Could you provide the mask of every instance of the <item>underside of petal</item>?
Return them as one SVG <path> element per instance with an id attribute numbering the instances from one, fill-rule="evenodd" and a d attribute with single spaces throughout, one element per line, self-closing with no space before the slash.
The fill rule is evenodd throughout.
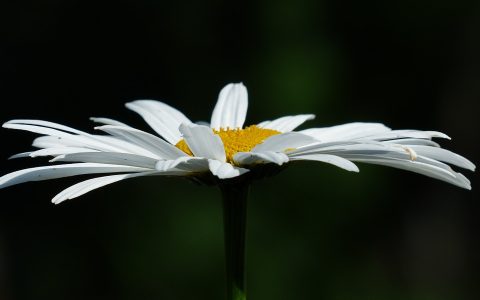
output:
<path id="1" fill-rule="evenodd" d="M 228 179 L 232 178 L 237 177 L 249 171 L 248 169 L 240 168 L 241 167 L 236 167 L 228 163 L 223 162 L 216 160 L 209 160 L 209 168 L 213 175 L 217 176 L 220 179 Z"/>
<path id="2" fill-rule="evenodd" d="M 259 153 L 253 152 L 239 152 L 234 155 L 233 159 L 235 163 L 240 166 L 248 166 L 260 164 L 273 163 L 279 165 L 281 165 L 288 162 L 289 160 L 288 156 L 283 153 L 279 153 L 271 151 L 267 151 Z"/>

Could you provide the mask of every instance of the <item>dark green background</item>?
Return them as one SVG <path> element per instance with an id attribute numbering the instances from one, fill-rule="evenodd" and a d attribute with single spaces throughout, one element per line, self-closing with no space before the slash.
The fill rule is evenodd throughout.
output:
<path id="1" fill-rule="evenodd" d="M 184 111 L 193 120 L 209 120 L 219 90 L 227 83 L 242 81 L 249 90 L 249 124 L 290 114 L 316 113 L 317 119 L 305 125 L 319 127 L 355 121 L 378 121 L 396 129 L 411 128 L 443 131 L 454 138 L 441 144 L 479 163 L 480 37 L 480 4 L 476 1 L 207 1 L 36 1 L 0 1 L 0 122 L 15 118 L 45 119 L 84 129 L 91 128 L 90 116 L 113 117 L 148 131 L 141 119 L 123 107 L 124 102 L 145 98 L 162 100 Z M 478 176 L 466 171 L 474 190 L 469 192 L 432 179 L 393 169 L 363 165 L 358 175 L 319 163 L 301 163 L 252 187 L 248 214 L 248 288 L 250 300 L 343 299 L 402 299 L 440 300 L 479 299 L 480 262 Z M 224 270 L 221 204 L 217 189 L 195 185 L 180 179 L 147 178 L 115 184 L 56 207 L 49 202 L 55 194 L 80 179 L 76 178 L 20 185 L 0 191 L 0 299 L 224 299 Z M 0 129 L 0 174 L 45 163 L 41 160 L 6 160 L 11 154 L 29 150 L 34 135 Z"/>

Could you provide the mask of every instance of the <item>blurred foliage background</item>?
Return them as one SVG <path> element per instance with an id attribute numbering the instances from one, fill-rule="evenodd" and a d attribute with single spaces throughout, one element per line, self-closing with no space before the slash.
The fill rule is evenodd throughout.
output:
<path id="1" fill-rule="evenodd" d="M 128 101 L 147 98 L 161 100 L 182 110 L 193 120 L 209 120 L 219 89 L 229 82 L 243 81 L 249 90 L 250 103 L 248 124 L 296 113 L 315 113 L 318 117 L 307 125 L 319 127 L 355 121 L 379 121 L 395 129 L 410 128 L 443 131 L 454 138 L 441 144 L 479 163 L 480 38 L 480 5 L 478 1 L 352 1 L 159 1 L 145 0 L 95 1 L 0 1 L 0 122 L 15 118 L 46 119 L 82 129 L 92 128 L 88 116 L 112 117 L 148 131 L 140 117 L 122 107 Z M 362 165 L 360 174 L 352 174 L 324 164 L 304 163 L 289 168 L 279 175 L 253 185 L 249 204 L 248 229 L 248 299 L 427 299 L 480 299 L 478 174 L 465 173 L 472 181 L 473 191 L 466 191 L 435 180 L 398 170 Z M 80 180 L 76 178 L 20 185 L 0 191 L 0 299 L 224 299 L 224 268 L 221 205 L 219 191 L 177 179 L 147 178 L 116 184 L 55 207 L 49 200 L 59 191 Z M 42 164 L 43 160 L 6 160 L 10 155 L 29 150 L 33 135 L 2 129 L 0 133 L 0 174 Z"/>

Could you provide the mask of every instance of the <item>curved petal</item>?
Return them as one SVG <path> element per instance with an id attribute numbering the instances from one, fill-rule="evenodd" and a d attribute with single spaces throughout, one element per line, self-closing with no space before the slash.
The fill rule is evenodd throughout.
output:
<path id="1" fill-rule="evenodd" d="M 353 158 L 350 160 L 361 162 L 386 166 L 392 167 L 405 170 L 410 171 L 447 182 L 460 187 L 470 190 L 471 188 L 470 181 L 466 177 L 459 173 L 439 167 L 439 166 L 428 164 L 423 162 L 408 160 L 393 159 L 375 158 Z"/>
<path id="2" fill-rule="evenodd" d="M 257 152 L 255 153 L 270 151 L 278 152 L 282 152 L 292 150 L 296 148 L 308 145 L 313 143 L 317 143 L 318 141 L 311 137 L 307 135 L 295 132 L 288 132 L 282 134 L 274 135 L 268 138 L 260 144 L 259 144 L 252 149 L 252 152 Z"/>
<path id="3" fill-rule="evenodd" d="M 13 124 L 28 125 L 39 126 L 42 127 L 56 129 L 67 132 L 77 134 L 86 134 L 85 132 L 60 124 L 48 121 L 39 120 L 23 119 L 15 119 L 17 120 L 12 120 L 5 123 L 3 125 L 4 128 L 16 128 L 14 127 L 8 126 Z"/>
<path id="4" fill-rule="evenodd" d="M 289 157 L 291 161 L 302 160 L 306 160 L 323 162 L 331 164 L 346 170 L 348 171 L 359 172 L 358 168 L 355 164 L 348 160 L 341 157 L 335 155 L 323 154 L 305 154 L 301 155 L 298 155 L 290 157 Z"/>
<path id="5" fill-rule="evenodd" d="M 288 132 L 292 131 L 299 126 L 308 120 L 313 120 L 316 116 L 312 114 L 300 114 L 302 115 L 289 116 L 285 116 L 272 121 L 265 121 L 258 124 L 257 126 L 262 128 L 275 130 L 281 132 Z"/>
<path id="6" fill-rule="evenodd" d="M 427 139 L 437 138 L 452 139 L 447 135 L 437 131 L 432 131 L 410 130 L 391 130 L 393 131 L 365 136 L 366 139 L 380 141 L 395 139 L 404 138 Z"/>
<path id="7" fill-rule="evenodd" d="M 168 143 L 158 137 L 143 131 L 128 127 L 124 127 L 107 125 L 95 128 L 98 129 L 123 139 L 128 142 L 129 142 L 146 150 L 155 155 L 159 158 L 166 159 L 175 159 L 179 157 L 186 156 L 186 154 L 182 151 L 171 144 Z"/>
<path id="8" fill-rule="evenodd" d="M 439 147 L 441 146 L 437 143 L 431 140 L 427 139 L 405 138 L 402 138 L 400 139 L 395 139 L 391 140 L 383 141 L 383 143 L 390 144 L 410 145 L 419 145 L 435 147 Z"/>
<path id="9" fill-rule="evenodd" d="M 156 163 L 155 169 L 159 171 L 164 171 L 179 170 L 189 172 L 205 172 L 209 170 L 208 159 L 206 158 L 191 157 L 187 156 L 188 157 L 183 157 L 173 160 L 161 160 Z"/>
<path id="10" fill-rule="evenodd" d="M 283 153 L 274 152 L 270 151 L 258 153 L 252 152 L 239 152 L 234 155 L 233 159 L 235 163 L 239 165 L 246 166 L 258 164 L 273 163 L 279 165 L 281 165 L 289 161 L 289 159 L 287 155 Z"/>
<path id="11" fill-rule="evenodd" d="M 92 163 L 111 164 L 123 166 L 130 166 L 143 168 L 154 169 L 156 164 L 157 160 L 152 158 L 139 155 L 126 153 L 106 152 L 84 152 L 78 153 L 65 154 L 58 156 L 51 160 L 51 162 L 85 162 Z"/>
<path id="12" fill-rule="evenodd" d="M 246 117 L 248 105 L 248 95 L 246 87 L 241 83 L 236 84 L 229 84 L 222 89 L 219 95 L 218 100 L 212 114 L 211 123 L 211 128 L 218 130 L 222 128 L 229 128 L 231 129 L 242 128 Z"/>
<path id="13" fill-rule="evenodd" d="M 144 172 L 140 173 L 128 174 L 113 175 L 95 178 L 83 181 L 74 185 L 69 187 L 58 194 L 52 199 L 52 203 L 58 204 L 66 200 L 73 199 L 85 194 L 91 191 L 113 183 L 123 180 L 138 177 L 160 175 L 182 175 L 182 173 L 176 172 L 162 172 L 154 171 L 152 172 Z"/>
<path id="14" fill-rule="evenodd" d="M 423 156 L 440 161 L 441 161 L 460 167 L 473 171 L 475 171 L 475 166 L 472 162 L 465 158 L 455 153 L 445 149 L 434 147 L 425 146 L 417 145 L 408 145 L 408 147 L 412 149 L 419 155 Z"/>
<path id="15" fill-rule="evenodd" d="M 249 171 L 250 170 L 234 166 L 228 163 L 223 162 L 216 160 L 209 160 L 209 168 L 213 175 L 217 176 L 220 179 L 227 179 L 237 177 Z"/>
<path id="16" fill-rule="evenodd" d="M 90 120 L 96 123 L 107 125 L 120 126 L 125 127 L 129 127 L 130 129 L 130 126 L 124 123 L 109 118 L 95 117 L 91 117 Z"/>
<path id="17" fill-rule="evenodd" d="M 180 127 L 180 131 L 183 135 L 185 141 L 192 152 L 196 157 L 201 157 L 213 159 L 218 160 L 222 162 L 226 162 L 226 156 L 225 151 L 222 140 L 218 135 L 214 134 L 211 128 L 204 126 L 192 124 L 182 124 Z"/>
<path id="18" fill-rule="evenodd" d="M 122 166 L 105 164 L 91 163 L 78 163 L 76 164 L 71 164 L 47 166 L 25 169 L 13 172 L 0 177 L 0 188 L 3 188 L 17 184 L 33 181 L 39 181 L 59 178 L 80 175 L 102 173 L 136 172 L 150 171 L 148 169 L 128 166 Z"/>
<path id="19" fill-rule="evenodd" d="M 21 158 L 30 157 L 33 152 L 34 151 L 27 151 L 29 152 L 24 152 L 15 154 L 7 158 L 10 160 L 13 159 Z"/>
<path id="20" fill-rule="evenodd" d="M 184 114 L 172 107 L 162 102 L 151 100 L 137 100 L 126 104 L 127 108 L 134 111 L 142 116 L 143 118 L 152 128 L 156 132 L 166 140 L 172 144 L 176 144 L 182 139 L 179 130 L 179 126 L 183 123 L 188 124 L 192 123 Z"/>
<path id="21" fill-rule="evenodd" d="M 39 134 L 47 135 L 47 137 L 41 137 L 34 140 L 34 146 L 42 148 L 63 146 L 84 147 L 102 151 L 123 152 L 130 152 L 137 153 L 138 151 L 142 152 L 142 149 L 137 146 L 110 136 L 106 136 L 94 135 L 78 131 L 78 134 L 72 134 L 54 128 L 50 128 L 37 125 L 10 123 L 6 123 L 2 125 L 5 128 L 12 129 L 23 130 Z M 56 124 L 60 127 L 63 126 Z"/>
<path id="22" fill-rule="evenodd" d="M 55 156 L 69 154 L 77 153 L 90 152 L 100 152 L 88 148 L 70 147 L 53 147 L 51 148 L 42 149 L 35 151 L 31 152 L 30 157 L 35 158 L 33 157 L 51 156 Z"/>
<path id="23" fill-rule="evenodd" d="M 300 131 L 299 132 L 313 137 L 320 141 L 325 143 L 334 141 L 347 140 L 358 139 L 373 135 L 378 134 L 386 133 L 391 131 L 391 129 L 380 123 L 369 123 L 355 122 L 345 124 L 328 127 L 318 128 L 312 128 Z"/>

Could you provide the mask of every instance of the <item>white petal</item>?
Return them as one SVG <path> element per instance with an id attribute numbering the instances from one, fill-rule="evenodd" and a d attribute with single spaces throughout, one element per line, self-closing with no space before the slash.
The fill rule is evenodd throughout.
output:
<path id="1" fill-rule="evenodd" d="M 314 144 L 299 147 L 294 150 L 288 152 L 289 156 L 293 155 L 302 154 L 306 154 L 323 153 L 325 149 L 343 150 L 346 146 L 353 145 L 363 145 L 367 144 L 366 142 L 354 141 L 333 141 L 329 142 L 324 143 L 322 142 L 312 143 Z M 372 143 L 381 144 L 378 142 L 374 142 Z"/>
<path id="2" fill-rule="evenodd" d="M 26 152 L 18 153 L 9 157 L 8 159 L 13 159 L 20 158 L 29 157 L 31 155 L 32 151 L 28 151 L 30 152 Z"/>
<path id="3" fill-rule="evenodd" d="M 241 83 L 236 84 L 229 84 L 222 89 L 219 95 L 217 103 L 213 111 L 211 121 L 211 128 L 218 130 L 222 128 L 228 128 L 233 129 L 238 128 L 242 128 L 245 120 L 248 106 L 248 95 L 246 87 Z"/>
<path id="4" fill-rule="evenodd" d="M 287 155 L 283 153 L 279 153 L 270 151 L 258 153 L 252 152 L 239 152 L 234 155 L 233 159 L 236 164 L 244 166 L 259 164 L 272 163 L 279 165 L 281 165 L 289 161 L 289 159 Z"/>
<path id="5" fill-rule="evenodd" d="M 104 131 L 115 136 L 119 137 L 152 153 L 158 157 L 164 159 L 175 159 L 184 156 L 188 155 L 182 151 L 174 146 L 166 142 L 158 137 L 143 131 L 132 128 L 121 127 L 117 126 L 106 125 L 106 126 L 97 127 L 97 129 Z"/>
<path id="6" fill-rule="evenodd" d="M 209 159 L 203 158 L 193 157 L 189 157 L 189 159 L 182 161 L 176 165 L 174 169 L 171 170 L 178 170 L 190 172 L 195 173 L 200 172 L 204 172 L 209 171 Z"/>
<path id="7" fill-rule="evenodd" d="M 291 161 L 300 160 L 307 160 L 323 162 L 331 164 L 346 170 L 348 171 L 359 172 L 358 168 L 355 164 L 348 160 L 341 157 L 335 155 L 323 154 L 305 154 L 301 155 L 297 155 L 289 158 Z"/>
<path id="8" fill-rule="evenodd" d="M 275 130 L 282 132 L 289 132 L 293 130 L 308 120 L 313 120 L 316 116 L 312 114 L 302 114 L 304 115 L 286 116 L 282 117 L 272 121 L 265 121 L 258 124 L 257 126 L 262 128 Z"/>
<path id="9" fill-rule="evenodd" d="M 368 123 L 356 122 L 354 123 L 350 123 L 329 127 L 317 128 L 313 128 L 300 131 L 299 132 L 309 135 L 325 143 L 328 142 L 343 140 L 349 140 L 362 138 L 376 134 L 386 133 L 391 131 L 391 129 L 380 123 Z"/>
<path id="10" fill-rule="evenodd" d="M 391 140 L 383 141 L 383 143 L 390 144 L 412 145 L 420 145 L 436 147 L 440 147 L 441 146 L 437 143 L 431 140 L 427 139 L 404 138 L 403 138 L 401 139 L 395 139 Z"/>
<path id="11" fill-rule="evenodd" d="M 26 182 L 46 180 L 79 175 L 101 173 L 137 172 L 148 171 L 148 169 L 126 166 L 91 163 L 80 163 L 76 164 L 72 164 L 38 167 L 21 170 L 10 173 L 0 177 L 0 188 L 4 188 L 9 186 Z"/>
<path id="12" fill-rule="evenodd" d="M 275 135 L 268 138 L 260 144 L 256 146 L 252 149 L 252 152 L 265 152 L 270 151 L 279 152 L 290 151 L 296 148 L 311 144 L 317 142 L 314 138 L 310 137 L 310 136 L 295 132 L 289 132 L 281 134 Z"/>
<path id="13" fill-rule="evenodd" d="M 58 204 L 66 200 L 73 199 L 80 196 L 85 194 L 91 191 L 102 187 L 122 180 L 136 177 L 149 176 L 156 174 L 161 172 L 143 172 L 141 173 L 127 174 L 113 175 L 90 179 L 76 184 L 64 190 L 58 194 L 52 199 L 52 203 Z"/>
<path id="14" fill-rule="evenodd" d="M 180 132 L 182 133 L 183 137 L 189 148 L 195 156 L 200 157 L 215 159 L 225 163 L 226 157 L 225 151 L 222 140 L 218 135 L 214 134 L 211 128 L 204 126 L 192 124 L 182 124 L 180 127 Z"/>
<path id="15" fill-rule="evenodd" d="M 302 155 L 321 154 L 329 154 L 339 156 L 349 160 L 356 161 L 367 159 L 380 159 L 408 161 L 415 161 L 437 167 L 443 169 L 448 172 L 453 172 L 453 170 L 447 165 L 427 156 L 423 156 L 418 153 L 412 155 L 412 151 L 416 152 L 413 146 L 407 146 L 395 144 L 390 144 L 378 142 L 369 143 L 341 144 L 326 147 L 322 147 L 321 144 L 316 147 L 306 147 L 307 151 L 300 149 L 287 154 L 291 157 Z M 466 164 L 466 161 L 461 161 L 457 158 L 456 162 Z M 453 159 L 450 155 L 447 159 Z M 440 148 L 432 148 L 436 150 Z"/>
<path id="16" fill-rule="evenodd" d="M 48 135 L 57 138 L 56 145 L 69 146 L 76 146 L 85 147 L 97 150 L 104 151 L 129 152 L 133 151 L 136 153 L 141 150 L 125 142 L 111 137 L 94 135 L 90 134 L 62 125 L 46 121 L 36 120 L 13 120 L 3 124 L 4 128 L 30 131 L 34 133 Z"/>
<path id="17" fill-rule="evenodd" d="M 387 140 L 403 138 L 428 139 L 437 138 L 451 139 L 450 137 L 443 133 L 435 131 L 430 131 L 408 130 L 393 130 L 389 132 L 370 135 L 364 137 L 365 139 L 382 141 L 383 140 Z"/>
<path id="18" fill-rule="evenodd" d="M 249 171 L 249 170 L 242 168 L 236 167 L 228 163 L 223 162 L 216 160 L 209 160 L 209 168 L 213 175 L 217 176 L 220 179 L 227 179 L 237 177 Z"/>
<path id="19" fill-rule="evenodd" d="M 465 158 L 457 154 L 445 149 L 433 147 L 424 146 L 416 145 L 408 145 L 409 148 L 411 148 L 419 155 L 427 157 L 461 167 L 475 172 L 475 166 L 472 162 Z"/>
<path id="20" fill-rule="evenodd" d="M 31 151 L 30 157 L 55 156 L 75 153 L 88 152 L 94 152 L 95 150 L 90 149 L 86 148 L 68 147 L 59 147 L 57 148 L 51 148 L 43 149 L 32 152 Z"/>
<path id="21" fill-rule="evenodd" d="M 102 151 L 112 151 L 117 152 L 128 151 L 130 145 L 122 141 L 105 136 L 97 136 L 81 132 L 75 135 L 55 129 L 34 125 L 29 125 L 9 123 L 5 123 L 3 127 L 11 129 L 25 130 L 30 132 L 52 136 L 56 138 L 56 144 L 59 145 L 66 146 L 85 147 Z M 52 143 L 52 138 L 48 140 Z M 45 142 L 45 139 L 41 140 Z"/>
<path id="22" fill-rule="evenodd" d="M 393 167 L 405 170 L 414 172 L 430 177 L 441 180 L 466 189 L 471 189 L 470 182 L 466 177 L 459 173 L 452 171 L 448 171 L 437 166 L 432 165 L 421 162 L 409 160 L 384 159 L 378 158 L 374 158 L 372 159 L 352 159 L 352 160 L 371 164 L 375 164 Z"/>
<path id="23" fill-rule="evenodd" d="M 58 156 L 51 160 L 51 162 L 82 162 L 97 163 L 130 166 L 143 168 L 154 169 L 156 164 L 157 160 L 152 158 L 128 153 L 102 152 L 85 152 L 81 153 L 74 153 L 62 155 Z"/>
<path id="24" fill-rule="evenodd" d="M 205 172 L 209 171 L 209 159 L 204 158 L 192 157 L 182 157 L 175 160 L 161 160 L 157 162 L 155 168 L 159 171 L 183 171 L 188 173 L 186 174 L 193 173 Z"/>
<path id="25" fill-rule="evenodd" d="M 188 124 L 192 123 L 183 113 L 164 103 L 152 100 L 138 100 L 126 104 L 126 107 L 140 114 L 147 123 L 161 136 L 170 143 L 175 145 L 177 143 L 182 139 L 179 130 L 179 126 L 183 123 Z"/>
<path id="26" fill-rule="evenodd" d="M 33 147 L 40 148 L 55 148 L 66 147 L 68 146 L 64 144 L 64 140 L 58 138 L 53 136 L 42 136 L 35 138 L 32 144 Z M 83 146 L 79 143 L 78 143 L 74 145 L 68 145 L 73 147 L 75 146 L 79 146 L 79 147 Z"/>
<path id="27" fill-rule="evenodd" d="M 119 126 L 126 127 L 130 127 L 130 126 L 126 124 L 113 119 L 107 118 L 91 117 L 90 120 L 96 123 L 107 125 Z"/>
<path id="28" fill-rule="evenodd" d="M 3 126 L 3 127 L 8 128 L 14 128 L 8 125 L 15 124 L 32 125 L 55 129 L 59 129 L 59 130 L 71 133 L 78 134 L 85 134 L 85 132 L 66 126 L 52 122 L 40 120 L 20 119 L 16 119 L 18 120 L 13 120 L 6 122 Z"/>
<path id="29" fill-rule="evenodd" d="M 3 126 L 4 128 L 11 129 L 23 130 L 39 134 L 47 135 L 64 138 L 65 137 L 71 137 L 72 135 L 66 132 L 51 128 L 40 126 L 35 125 L 23 124 L 11 123 L 14 121 L 9 121 L 11 122 L 4 123 Z"/>

